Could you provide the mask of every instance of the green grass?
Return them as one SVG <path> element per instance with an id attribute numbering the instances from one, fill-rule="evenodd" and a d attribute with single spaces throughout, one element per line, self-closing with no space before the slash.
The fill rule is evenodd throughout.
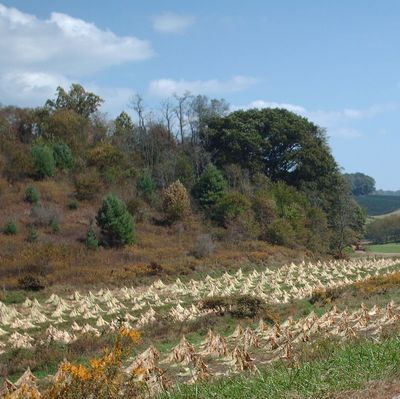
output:
<path id="1" fill-rule="evenodd" d="M 384 379 L 394 376 L 400 375 L 400 338 L 396 337 L 378 344 L 368 341 L 338 345 L 333 342 L 326 347 L 322 346 L 315 360 L 305 361 L 294 367 L 289 367 L 281 361 L 255 375 L 242 375 L 231 377 L 221 378 L 213 382 L 197 384 L 190 386 L 179 386 L 173 391 L 161 395 L 158 399 L 184 399 L 188 398 L 197 399 L 225 399 L 244 398 L 250 399 L 311 398 L 319 399 L 331 397 L 332 393 L 363 388 L 367 382 Z"/>
<path id="2" fill-rule="evenodd" d="M 371 245 L 367 246 L 367 251 L 371 252 L 382 253 L 399 253 L 400 255 L 400 243 L 391 243 L 387 244 L 383 244 Z"/>

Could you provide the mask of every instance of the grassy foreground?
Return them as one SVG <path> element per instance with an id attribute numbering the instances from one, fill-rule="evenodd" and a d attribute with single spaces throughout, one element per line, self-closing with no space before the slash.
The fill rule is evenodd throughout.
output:
<path id="1" fill-rule="evenodd" d="M 298 398 L 325 398 L 332 397 L 332 394 L 350 390 L 357 390 L 363 388 L 368 382 L 400 375 L 400 337 L 398 336 L 379 343 L 364 341 L 340 345 L 322 343 L 313 348 L 313 353 L 307 355 L 297 366 L 289 367 L 282 362 L 275 364 L 255 375 L 245 375 L 223 378 L 210 383 L 197 384 L 190 386 L 179 386 L 173 391 L 161 395 L 158 399 L 177 399 L 196 398 L 200 399 L 229 398 L 263 399 Z"/>

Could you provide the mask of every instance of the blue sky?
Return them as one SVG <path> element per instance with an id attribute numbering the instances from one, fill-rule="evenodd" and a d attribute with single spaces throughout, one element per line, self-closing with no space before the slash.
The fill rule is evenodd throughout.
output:
<path id="1" fill-rule="evenodd" d="M 400 179 L 397 172 L 400 141 L 398 118 L 400 107 L 400 1 L 391 0 L 381 2 L 365 0 L 335 1 L 321 0 L 283 1 L 254 0 L 246 2 L 233 0 L 178 1 L 88 0 L 0 0 L 0 103 L 28 106 L 40 105 L 53 94 L 58 85 L 67 86 L 72 82 L 79 82 L 105 99 L 103 110 L 113 117 L 126 107 L 133 93 L 142 94 L 148 107 L 156 108 L 163 98 L 185 90 L 225 99 L 235 108 L 282 106 L 301 114 L 326 128 L 334 155 L 346 172 L 360 171 L 375 177 L 379 189 L 400 189 Z"/>

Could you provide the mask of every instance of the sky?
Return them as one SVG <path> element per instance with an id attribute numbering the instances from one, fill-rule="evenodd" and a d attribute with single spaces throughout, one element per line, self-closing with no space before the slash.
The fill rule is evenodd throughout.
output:
<path id="1" fill-rule="evenodd" d="M 333 1 L 323 0 L 253 0 L 245 2 L 238 0 L 208 0 L 198 1 L 176 0 L 0 0 L 0 103 L 4 105 L 39 106 L 53 96 L 58 85 L 67 88 L 76 81 L 106 100 L 101 110 L 114 117 L 124 110 L 133 115 L 128 102 L 134 94 L 143 95 L 146 107 L 156 109 L 163 99 L 187 90 L 194 94 L 205 94 L 212 98 L 225 98 L 231 105 L 231 109 L 259 107 L 284 107 L 303 116 L 325 128 L 334 155 L 345 173 L 362 172 L 376 178 L 377 189 L 400 190 L 399 164 L 400 136 L 398 129 L 398 117 L 400 109 L 400 0 L 342 0 Z"/>

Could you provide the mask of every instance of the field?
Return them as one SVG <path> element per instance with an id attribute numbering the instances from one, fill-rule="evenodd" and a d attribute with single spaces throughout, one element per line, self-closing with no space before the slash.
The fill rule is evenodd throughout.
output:
<path id="1" fill-rule="evenodd" d="M 400 209 L 386 214 L 380 215 L 378 215 L 374 216 L 374 219 L 377 219 L 391 216 L 395 216 L 400 215 Z"/>
<path id="2" fill-rule="evenodd" d="M 157 278 L 151 285 L 45 295 L 41 293 L 24 298 L 8 297 L 0 305 L 0 328 L 1 374 L 3 378 L 3 390 L 13 391 L 13 397 L 36 398 L 41 394 L 43 398 L 82 398 L 90 392 L 101 398 L 134 397 L 198 398 L 241 398 L 245 392 L 255 398 L 281 398 L 289 396 L 321 398 L 344 390 L 361 388 L 370 381 L 398 376 L 399 352 L 398 329 L 400 318 L 400 266 L 397 260 L 366 258 L 342 261 L 290 264 L 279 267 L 249 265 L 230 273 L 216 273 L 193 279 L 177 279 L 169 284 Z M 110 347 L 109 351 L 102 355 L 103 346 Z"/>
<path id="3" fill-rule="evenodd" d="M 370 252 L 388 254 L 394 254 L 399 253 L 400 255 L 400 243 L 389 243 L 391 244 L 372 245 L 368 245 L 366 249 Z"/>
<path id="4" fill-rule="evenodd" d="M 396 211 L 400 209 L 400 196 L 380 195 L 368 195 L 366 196 L 362 196 L 356 197 L 357 202 L 364 208 L 365 208 L 369 216 L 375 216 L 388 214 Z"/>

